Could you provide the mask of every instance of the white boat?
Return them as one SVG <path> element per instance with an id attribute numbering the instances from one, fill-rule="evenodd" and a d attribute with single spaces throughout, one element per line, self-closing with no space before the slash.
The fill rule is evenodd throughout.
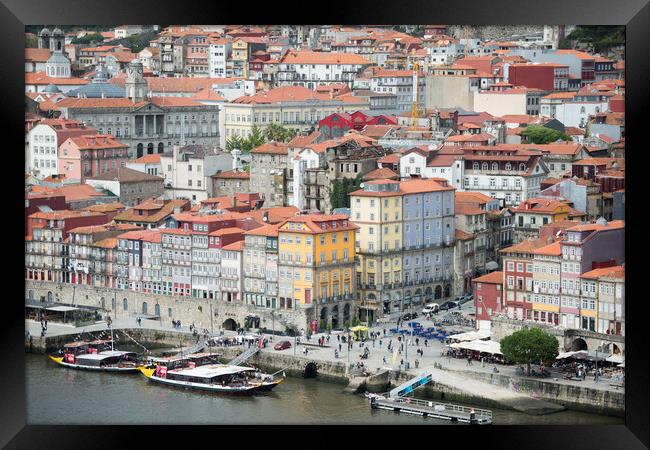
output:
<path id="1" fill-rule="evenodd" d="M 133 352 L 114 350 L 106 350 L 101 352 L 91 353 L 84 353 L 78 354 L 66 353 L 62 356 L 49 355 L 50 359 L 62 366 L 75 369 L 111 372 L 136 372 L 140 363 L 137 358 L 137 354 Z"/>
<path id="2" fill-rule="evenodd" d="M 166 366 L 159 364 L 154 366 L 140 367 L 139 370 L 151 381 L 172 386 L 231 394 L 241 394 L 252 393 L 256 391 L 267 391 L 272 389 L 283 381 L 283 378 L 278 378 L 274 376 L 260 373 L 255 368 L 222 364 L 209 364 L 196 367 L 183 367 L 169 370 Z"/>

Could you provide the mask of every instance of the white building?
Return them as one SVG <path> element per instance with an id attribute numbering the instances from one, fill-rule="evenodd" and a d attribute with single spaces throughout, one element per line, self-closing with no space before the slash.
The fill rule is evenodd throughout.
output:
<path id="1" fill-rule="evenodd" d="M 219 171 L 229 170 L 232 166 L 232 156 L 228 153 L 222 152 L 214 148 L 209 148 L 199 145 L 190 145 L 185 147 L 173 146 L 173 151 L 160 154 L 161 174 L 165 181 L 165 197 L 170 199 L 185 198 L 190 200 L 194 204 L 206 199 L 211 196 L 211 176 Z"/>
<path id="2" fill-rule="evenodd" d="M 415 95 L 414 90 L 415 86 L 414 79 L 414 71 L 408 70 L 378 70 L 371 76 L 370 83 L 370 90 L 377 93 L 387 93 L 397 95 L 397 109 L 404 111 L 411 111 Z M 420 108 L 424 110 L 426 94 L 425 93 L 425 77 L 418 76 L 418 103 Z"/>
<path id="3" fill-rule="evenodd" d="M 210 42 L 208 53 L 208 76 L 214 78 L 224 78 L 232 75 L 232 73 L 229 74 L 227 68 L 227 62 L 231 52 L 232 44 L 232 40 L 223 38 L 224 39 L 217 39 Z"/>
<path id="4" fill-rule="evenodd" d="M 345 82 L 351 87 L 355 79 L 364 69 L 372 64 L 370 60 L 356 54 L 303 51 L 289 50 L 280 60 L 276 80 L 277 86 L 302 86 L 312 89 L 321 84 L 328 84 L 332 82 Z"/>
<path id="5" fill-rule="evenodd" d="M 243 297 L 243 288 L 242 284 L 243 272 L 242 259 L 244 241 L 237 241 L 221 248 L 221 282 L 222 300 L 226 302 L 232 302 L 241 301 Z"/>

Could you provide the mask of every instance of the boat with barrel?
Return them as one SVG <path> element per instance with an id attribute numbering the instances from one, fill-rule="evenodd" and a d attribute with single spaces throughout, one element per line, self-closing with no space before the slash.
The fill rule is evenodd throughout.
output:
<path id="1" fill-rule="evenodd" d="M 162 361 L 138 368 L 149 381 L 165 385 L 228 394 L 250 394 L 262 391 L 270 391 L 284 380 L 284 375 L 280 376 L 278 372 L 271 374 L 265 374 L 255 368 L 225 364 L 210 364 L 198 365 L 191 359 L 186 363 L 173 360 L 169 365 Z"/>
<path id="2" fill-rule="evenodd" d="M 127 373 L 134 373 L 138 371 L 138 366 L 144 365 L 135 352 L 118 350 L 114 348 L 114 341 L 111 328 L 111 340 L 106 340 L 76 341 L 65 344 L 63 348 L 52 355 L 48 355 L 51 360 L 64 367 L 81 370 Z"/>

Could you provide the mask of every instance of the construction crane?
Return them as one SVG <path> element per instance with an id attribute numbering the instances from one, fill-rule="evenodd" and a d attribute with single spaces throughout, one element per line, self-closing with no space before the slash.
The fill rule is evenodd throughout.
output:
<path id="1" fill-rule="evenodd" d="M 413 88 L 412 86 L 413 94 L 412 109 L 411 113 L 412 119 L 412 130 L 416 130 L 418 126 L 419 112 L 419 101 L 418 103 L 419 95 L 418 89 L 419 85 L 418 78 L 419 67 L 419 63 L 415 61 L 414 65 L 413 76 Z"/>

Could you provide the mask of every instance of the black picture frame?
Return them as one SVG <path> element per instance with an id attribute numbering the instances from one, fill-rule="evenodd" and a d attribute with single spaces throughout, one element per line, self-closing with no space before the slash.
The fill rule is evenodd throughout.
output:
<path id="1" fill-rule="evenodd" d="M 386 24 L 593 24 L 626 25 L 626 103 L 628 155 L 627 196 L 634 207 L 626 217 L 628 266 L 627 270 L 626 405 L 625 426 L 529 426 L 466 428 L 460 429 L 441 426 L 412 428 L 407 431 L 382 429 L 378 432 L 355 426 L 349 436 L 332 439 L 330 445 L 370 445 L 386 441 L 387 432 L 403 443 L 422 445 L 414 436 L 428 436 L 432 445 L 451 438 L 446 445 L 474 443 L 499 448 L 597 448 L 643 448 L 650 445 L 649 377 L 646 323 L 648 308 L 642 289 L 645 249 L 639 245 L 645 242 L 642 209 L 644 155 L 648 153 L 640 138 L 648 126 L 641 123 L 648 99 L 650 6 L 646 0 L 547 0 L 540 2 L 509 0 L 494 1 L 482 0 L 449 1 L 385 0 L 327 3 L 313 3 L 290 1 L 258 3 L 176 2 L 169 0 L 142 0 L 135 2 L 108 2 L 104 0 L 3 0 L 0 10 L 0 45 L 3 62 L 0 66 L 0 79 L 3 85 L 0 110 L 3 117 L 4 157 L 8 170 L 3 214 L 6 239 L 2 246 L 3 276 L 1 340 L 0 412 L 0 445 L 11 448 L 117 448 L 143 440 L 151 445 L 165 445 L 172 436 L 188 436 L 188 445 L 202 435 L 216 442 L 224 435 L 205 426 L 201 431 L 177 430 L 172 427 L 70 427 L 26 425 L 23 334 L 24 320 L 23 245 L 18 237 L 21 222 L 12 218 L 22 214 L 24 193 L 19 192 L 21 172 L 15 165 L 23 164 L 24 100 L 24 25 L 111 24 L 160 24 L 245 23 L 250 24 L 289 23 Z M 304 446 L 316 444 L 330 432 L 312 427 L 300 427 L 301 436 L 292 445 L 285 440 L 283 445 Z M 265 427 L 252 443 L 258 446 L 290 434 L 281 427 Z M 232 435 L 246 444 L 251 435 L 236 430 Z"/>

